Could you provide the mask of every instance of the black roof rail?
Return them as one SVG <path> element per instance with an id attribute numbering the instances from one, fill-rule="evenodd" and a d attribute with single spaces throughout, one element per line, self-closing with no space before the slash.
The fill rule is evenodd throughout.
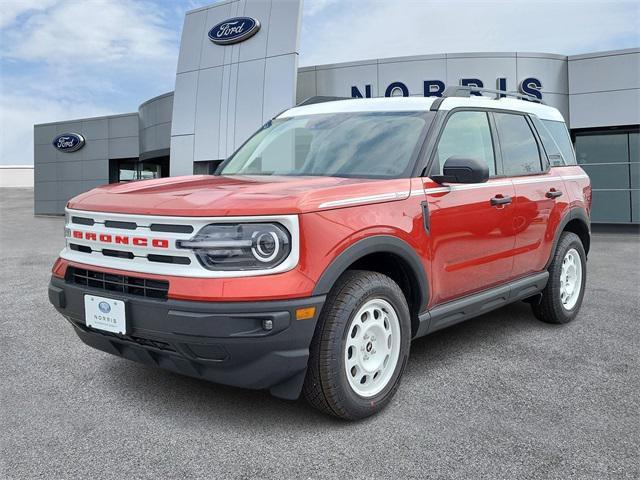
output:
<path id="1" fill-rule="evenodd" d="M 437 110 L 444 99 L 452 97 L 462 97 L 466 98 L 475 93 L 490 93 L 495 95 L 495 100 L 505 97 L 510 97 L 542 104 L 544 104 L 542 101 L 533 95 L 524 93 L 505 91 L 501 90 L 487 89 L 482 87 L 470 86 L 450 86 L 445 89 L 442 96 L 435 100 L 430 109 L 432 111 Z"/>
<path id="2" fill-rule="evenodd" d="M 295 105 L 296 107 L 315 104 L 328 102 L 332 101 L 349 100 L 353 98 L 349 97 L 325 96 L 313 96 L 305 99 Z"/>
<path id="3" fill-rule="evenodd" d="M 446 88 L 443 94 L 444 97 L 470 97 L 472 93 L 493 93 L 498 99 L 504 97 L 512 97 L 523 100 L 532 101 L 538 103 L 543 103 L 540 99 L 531 94 L 507 91 L 502 90 L 488 89 L 483 87 L 469 86 L 453 86 Z"/>
<path id="4" fill-rule="evenodd" d="M 291 108 L 302 106 L 315 104 L 328 102 L 332 101 L 347 100 L 353 99 L 350 97 L 345 97 L 323 96 L 313 96 L 307 98 L 296 104 L 292 107 L 284 109 L 274 116 L 273 115 L 272 120 L 276 118 Z"/>

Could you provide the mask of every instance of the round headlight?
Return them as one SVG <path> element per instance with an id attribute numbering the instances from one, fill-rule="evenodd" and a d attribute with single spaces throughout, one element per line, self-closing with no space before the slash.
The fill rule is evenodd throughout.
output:
<path id="1" fill-rule="evenodd" d="M 191 240 L 178 240 L 177 247 L 191 249 L 204 267 L 211 270 L 226 270 L 230 271 L 255 270 L 266 270 L 274 268 L 285 260 L 291 252 L 291 236 L 287 229 L 280 223 L 268 223 L 210 224 L 204 227 Z"/>
<path id="2" fill-rule="evenodd" d="M 273 260 L 278 255 L 280 248 L 280 241 L 277 235 L 273 231 L 263 232 L 255 232 L 253 235 L 253 245 L 251 251 L 255 258 L 259 261 L 267 263 Z"/>

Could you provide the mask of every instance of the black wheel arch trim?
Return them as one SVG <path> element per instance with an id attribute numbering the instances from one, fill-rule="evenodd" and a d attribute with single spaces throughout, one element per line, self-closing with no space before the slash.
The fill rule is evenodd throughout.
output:
<path id="1" fill-rule="evenodd" d="M 591 232 L 589 216 L 584 208 L 578 207 L 574 207 L 569 210 L 562 218 L 558 225 L 549 258 L 545 266 L 545 270 L 549 267 L 552 261 L 561 235 L 568 223 L 574 220 L 579 220 L 586 228 L 590 237 Z M 589 245 L 584 245 L 585 251 L 588 254 Z"/>
<path id="2" fill-rule="evenodd" d="M 375 235 L 358 241 L 347 248 L 331 262 L 321 275 L 311 295 L 327 295 L 338 279 L 352 264 L 368 255 L 376 253 L 388 253 L 396 255 L 404 260 L 419 283 L 418 297 L 419 301 L 419 312 L 425 311 L 428 303 L 429 293 L 429 286 L 427 276 L 423 265 L 416 251 L 406 242 L 396 237 L 388 235 Z"/>

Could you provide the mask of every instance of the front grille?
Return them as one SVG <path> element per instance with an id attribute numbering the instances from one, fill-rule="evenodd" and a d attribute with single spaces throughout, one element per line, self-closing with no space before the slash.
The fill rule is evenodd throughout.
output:
<path id="1" fill-rule="evenodd" d="M 72 250 L 88 254 L 102 254 L 103 256 L 126 259 L 131 260 L 135 258 L 133 252 L 112 249 L 92 250 L 89 246 L 70 243 L 68 247 Z M 190 258 L 182 256 L 163 255 L 153 254 L 147 254 L 146 256 L 142 256 L 139 258 L 145 258 L 150 262 L 184 265 L 192 264 Z"/>
<path id="2" fill-rule="evenodd" d="M 179 264 L 184 265 L 188 265 L 192 262 L 188 257 L 170 256 L 165 255 L 147 254 L 147 260 L 152 262 L 167 263 Z"/>
<path id="3" fill-rule="evenodd" d="M 168 217 L 145 215 L 119 215 L 99 212 L 77 211 L 66 209 L 68 221 L 64 232 L 67 238 L 67 246 L 62 256 L 68 260 L 74 260 L 94 267 L 130 271 L 167 275 L 186 274 L 192 271 L 202 271 L 203 267 L 197 261 L 192 250 L 178 247 L 178 242 L 192 239 L 193 233 L 210 222 L 199 217 Z"/>
<path id="4" fill-rule="evenodd" d="M 71 283 L 88 287 L 100 289 L 106 291 L 166 300 L 168 296 L 169 282 L 167 281 L 154 280 L 126 275 L 118 275 L 74 267 L 68 267 L 67 271 L 66 280 Z"/>
<path id="5" fill-rule="evenodd" d="M 188 234 L 193 232 L 194 228 L 189 225 L 184 225 L 162 224 L 151 224 L 149 227 L 150 230 L 154 232 L 161 232 L 180 233 L 184 233 Z"/>
<path id="6" fill-rule="evenodd" d="M 91 247 L 85 245 L 81 245 L 70 243 L 68 247 L 72 250 L 79 251 L 85 253 L 92 253 L 92 251 Z"/>
<path id="7" fill-rule="evenodd" d="M 91 226 L 95 223 L 93 219 L 84 217 L 74 216 L 73 215 L 72 219 L 72 223 L 78 224 Z"/>
<path id="8" fill-rule="evenodd" d="M 107 249 L 102 249 L 102 255 L 107 256 L 119 258 L 132 259 L 134 258 L 134 254 L 131 252 L 117 250 Z"/>
<path id="9" fill-rule="evenodd" d="M 120 229 L 135 230 L 139 227 L 138 226 L 135 222 L 131 222 L 115 221 L 108 220 L 104 222 L 105 227 L 109 228 Z"/>

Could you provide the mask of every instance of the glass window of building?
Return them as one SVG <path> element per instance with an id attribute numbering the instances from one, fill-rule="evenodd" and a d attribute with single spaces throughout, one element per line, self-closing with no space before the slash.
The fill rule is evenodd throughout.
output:
<path id="1" fill-rule="evenodd" d="M 588 131 L 576 133 L 575 142 L 577 161 L 590 177 L 593 191 L 592 222 L 619 223 L 640 222 L 640 159 L 638 155 L 639 134 L 635 132 L 623 131 Z"/>

